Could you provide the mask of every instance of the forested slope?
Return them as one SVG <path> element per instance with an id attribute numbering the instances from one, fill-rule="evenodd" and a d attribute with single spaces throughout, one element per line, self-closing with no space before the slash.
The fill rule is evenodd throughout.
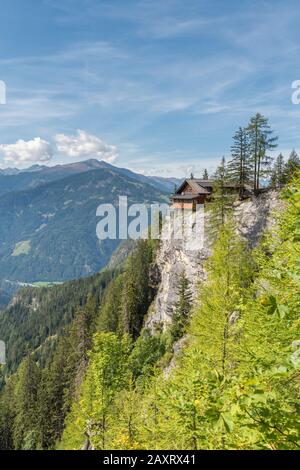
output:
<path id="1" fill-rule="evenodd" d="M 8 332 L 8 367 L 12 370 L 26 353 L 28 353 L 15 374 L 6 377 L 6 383 L 0 397 L 0 447 L 5 449 L 10 448 L 53 448 L 63 432 L 64 421 L 73 400 L 78 396 L 80 385 L 86 369 L 94 331 L 114 331 L 119 339 L 125 334 L 138 338 L 142 325 L 143 319 L 156 293 L 157 283 L 153 274 L 157 246 L 156 242 L 142 241 L 128 259 L 124 267 L 114 272 L 106 271 L 89 278 L 46 289 L 26 289 L 16 297 L 17 308 L 10 306 L 2 320 L 3 333 Z M 148 357 L 144 359 L 151 364 L 157 360 L 154 352 L 154 358 Z M 13 312 L 16 318 L 10 318 Z M 8 372 L 7 367 L 3 372 Z"/>
<path id="2" fill-rule="evenodd" d="M 92 276 L 49 287 L 25 287 L 18 291 L 8 306 L 0 312 L 0 338 L 6 343 L 7 357 L 6 370 L 11 373 L 28 353 L 38 348 L 39 358 L 43 363 L 43 357 L 47 355 L 46 350 L 53 347 L 57 336 L 61 333 L 64 327 L 70 324 L 74 317 L 76 309 L 85 305 L 89 294 L 93 295 L 97 306 L 101 301 L 104 290 L 115 274 L 114 270 L 105 270 Z"/>
<path id="3" fill-rule="evenodd" d="M 300 183 L 299 177 L 284 193 L 285 209 L 278 214 L 277 225 L 265 235 L 259 247 L 252 252 L 239 236 L 230 217 L 219 229 L 212 255 L 207 263 L 208 280 L 199 290 L 199 301 L 193 308 L 190 322 L 182 320 L 188 301 L 187 284 L 181 283 L 181 294 L 177 309 L 181 309 L 181 315 L 175 315 L 177 338 L 188 332 L 174 366 L 166 375 L 165 366 L 170 358 L 172 331 L 169 337 L 158 333 L 150 338 L 145 332 L 134 345 L 126 334 L 121 339 L 112 333 L 97 332 L 94 336 L 88 369 L 80 389 L 79 397 L 75 400 L 59 447 L 67 449 L 85 448 L 114 449 L 298 449 L 300 445 L 299 399 L 299 344 L 300 332 L 299 309 L 299 251 Z M 143 364 L 143 359 L 156 351 L 157 344 L 165 344 L 158 351 L 160 357 L 154 366 Z M 164 348 L 170 353 L 163 354 Z"/>

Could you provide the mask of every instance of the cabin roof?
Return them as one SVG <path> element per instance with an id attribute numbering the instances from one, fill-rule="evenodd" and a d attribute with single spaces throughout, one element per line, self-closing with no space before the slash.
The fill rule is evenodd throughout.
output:
<path id="1" fill-rule="evenodd" d="M 176 191 L 175 195 L 179 195 L 181 191 L 182 191 L 185 185 L 186 184 L 187 184 L 191 187 L 195 194 L 202 194 L 206 195 L 211 193 L 210 192 L 206 187 L 210 187 L 211 188 L 213 184 L 213 180 L 190 179 L 185 179 L 183 182 Z"/>

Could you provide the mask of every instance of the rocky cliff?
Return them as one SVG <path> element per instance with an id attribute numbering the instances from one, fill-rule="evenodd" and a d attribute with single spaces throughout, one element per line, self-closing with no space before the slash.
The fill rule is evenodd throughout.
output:
<path id="1" fill-rule="evenodd" d="M 201 241 L 196 247 L 193 243 L 195 233 L 183 231 L 183 235 L 181 239 L 169 235 L 170 231 L 168 220 L 163 229 L 161 245 L 158 253 L 157 264 L 160 280 L 160 286 L 155 301 L 151 307 L 145 322 L 145 326 L 153 330 L 159 325 L 164 328 L 172 321 L 172 308 L 176 302 L 177 298 L 176 288 L 178 284 L 178 275 L 184 271 L 191 284 L 192 291 L 195 299 L 200 284 L 205 280 L 206 275 L 204 267 L 204 262 L 210 254 L 210 242 L 206 228 L 209 218 L 209 205 L 203 216 L 204 230 L 197 234 Z M 237 222 L 238 229 L 242 236 L 247 239 L 251 247 L 255 246 L 258 242 L 263 231 L 269 227 L 274 221 L 273 213 L 282 203 L 279 199 L 277 191 L 269 191 L 258 196 L 242 201 L 237 201 L 234 206 L 234 216 Z M 195 212 L 187 216 L 192 219 L 196 217 Z M 194 220 L 194 226 L 196 226 L 196 220 Z"/>

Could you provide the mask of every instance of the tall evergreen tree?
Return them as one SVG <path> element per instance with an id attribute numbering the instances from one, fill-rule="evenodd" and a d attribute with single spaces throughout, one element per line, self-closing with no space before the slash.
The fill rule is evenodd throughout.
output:
<path id="1" fill-rule="evenodd" d="M 293 150 L 290 155 L 284 169 L 284 181 L 287 183 L 291 181 L 294 177 L 300 170 L 300 159 L 295 150 Z"/>
<path id="2" fill-rule="evenodd" d="M 239 187 L 239 194 L 241 198 L 243 197 L 244 189 L 246 185 L 251 185 L 252 179 L 253 166 L 250 157 L 249 134 L 245 128 L 240 127 L 233 137 L 233 144 L 231 148 L 231 154 L 232 158 L 229 162 L 227 168 L 229 181 Z"/>
<path id="3" fill-rule="evenodd" d="M 207 169 L 204 169 L 203 176 L 202 174 L 202 179 L 206 180 L 210 178 L 209 177 Z"/>
<path id="4" fill-rule="evenodd" d="M 39 442 L 39 436 L 38 419 L 39 415 L 38 402 L 38 391 L 41 377 L 39 368 L 30 355 L 22 363 L 18 371 L 16 385 L 14 391 L 14 401 L 16 416 L 14 421 L 13 434 L 14 447 L 17 449 L 36 449 Z"/>
<path id="5" fill-rule="evenodd" d="M 275 161 L 272 172 L 271 179 L 271 186 L 278 189 L 282 188 L 285 182 L 285 167 L 284 158 L 282 154 L 280 153 Z"/>
<path id="6" fill-rule="evenodd" d="M 273 159 L 268 155 L 268 151 L 274 150 L 277 146 L 277 141 L 278 137 L 273 136 L 273 132 L 268 123 L 268 119 L 259 113 L 258 113 L 251 118 L 247 128 L 247 133 L 248 131 L 251 156 L 254 169 L 253 178 L 253 189 L 257 191 L 260 187 L 260 182 L 261 178 L 269 176 L 270 172 L 270 167 Z"/>
<path id="7" fill-rule="evenodd" d="M 213 194 L 211 202 L 209 206 L 210 210 L 210 214 L 208 226 L 209 233 L 212 238 L 214 238 L 218 232 L 221 227 L 226 223 L 227 217 L 230 213 L 232 209 L 232 204 L 235 196 L 231 194 L 228 187 L 229 182 L 225 157 L 223 157 L 220 164 L 217 169 L 214 175 L 214 187 Z"/>
<path id="8" fill-rule="evenodd" d="M 127 333 L 136 339 L 142 327 L 143 319 L 154 296 L 155 288 L 152 284 L 150 274 L 155 246 L 155 242 L 144 240 L 140 240 L 135 251 L 129 258 L 126 269 L 122 293 L 122 305 L 119 326 L 120 333 Z"/>
<path id="9" fill-rule="evenodd" d="M 178 286 L 177 290 L 178 298 L 177 302 L 175 303 L 175 307 L 172 313 L 172 319 L 171 334 L 173 341 L 177 341 L 183 336 L 186 331 L 187 326 L 189 321 L 190 313 L 192 305 L 192 295 L 190 287 L 190 283 L 186 276 L 184 270 L 179 277 Z"/>

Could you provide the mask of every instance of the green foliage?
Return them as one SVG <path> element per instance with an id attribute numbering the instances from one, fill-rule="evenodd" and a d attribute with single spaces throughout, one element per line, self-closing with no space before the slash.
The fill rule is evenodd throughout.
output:
<path id="1" fill-rule="evenodd" d="M 90 448 L 107 449 L 107 435 L 109 432 L 109 420 L 116 394 L 125 387 L 128 378 L 126 374 L 130 351 L 131 346 L 129 337 L 118 338 L 114 333 L 96 333 L 94 337 L 93 346 L 89 367 L 81 388 L 80 398 L 73 408 L 70 419 L 73 423 L 66 429 L 62 442 L 63 447 L 65 440 L 68 446 L 73 443 L 82 446 L 86 438 L 85 448 Z"/>
<path id="2" fill-rule="evenodd" d="M 290 155 L 285 165 L 283 179 L 284 177 L 284 183 L 290 183 L 300 170 L 300 161 L 299 157 L 295 151 L 296 150 L 293 150 Z"/>
<path id="3" fill-rule="evenodd" d="M 133 350 L 130 357 L 130 369 L 134 380 L 141 379 L 144 383 L 152 375 L 154 367 L 164 355 L 167 349 L 167 336 L 160 334 L 153 335 L 146 328 L 141 334 L 135 343 Z"/>
<path id="4" fill-rule="evenodd" d="M 251 159 L 250 149 L 249 134 L 247 129 L 240 127 L 233 137 L 233 144 L 231 150 L 232 159 L 229 161 L 227 169 L 229 181 L 233 184 L 239 187 L 239 194 L 242 199 L 244 191 L 246 185 L 251 185 L 253 176 L 253 165 Z"/>
<path id="5" fill-rule="evenodd" d="M 97 304 L 101 301 L 104 290 L 114 276 L 113 272 L 106 270 L 100 273 L 90 277 L 47 288 L 37 288 L 27 287 L 22 289 L 16 296 L 14 302 L 1 312 L 0 321 L 0 338 L 6 343 L 7 357 L 6 374 L 14 371 L 25 356 L 29 353 L 35 352 L 36 357 L 43 365 L 55 345 L 56 337 L 71 323 L 74 318 L 77 308 L 86 304 L 89 293 L 93 295 Z"/>
<path id="6" fill-rule="evenodd" d="M 270 175 L 270 170 L 272 159 L 268 154 L 268 152 L 276 148 L 278 137 L 274 137 L 267 118 L 257 112 L 250 120 L 247 127 L 247 131 L 249 138 L 249 146 L 252 164 L 254 169 L 253 178 L 253 189 L 257 191 L 260 187 L 260 183 L 261 179 Z"/>
<path id="7" fill-rule="evenodd" d="M 13 428 L 13 444 L 16 449 L 36 449 L 38 444 L 38 391 L 40 380 L 40 370 L 32 358 L 33 357 L 28 356 L 21 365 L 18 371 L 14 391 L 13 401 L 16 415 L 15 416 Z"/>
<path id="8" fill-rule="evenodd" d="M 155 385 L 156 433 L 145 432 L 147 445 L 157 448 L 192 449 L 298 449 L 300 444 L 299 401 L 299 341 L 300 333 L 299 310 L 299 253 L 298 236 L 300 212 L 300 183 L 298 179 L 285 193 L 286 207 L 278 219 L 278 227 L 266 236 L 261 248 L 255 252 L 256 267 L 245 247 L 228 225 L 223 228 L 215 244 L 213 254 L 208 263 L 208 280 L 205 286 L 201 286 L 199 307 L 194 314 L 189 332 L 189 340 L 169 379 L 160 377 Z M 146 401 L 146 413 L 151 417 L 153 403 Z"/>
<path id="9" fill-rule="evenodd" d="M 299 417 L 299 340 L 300 336 L 299 307 L 299 253 L 300 183 L 297 179 L 284 193 L 286 209 L 279 214 L 276 227 L 266 234 L 260 247 L 251 253 L 232 227 L 229 219 L 223 225 L 214 244 L 213 253 L 207 262 L 208 281 L 200 287 L 198 307 L 194 309 L 186 340 L 176 361 L 167 373 L 159 370 L 161 352 L 156 347 L 157 343 L 145 332 L 138 340 L 123 369 L 123 388 L 114 393 L 107 419 L 107 434 L 106 447 L 112 449 L 255 449 L 299 449 L 300 430 Z M 152 357 L 150 373 L 138 364 Z M 74 416 L 69 424 L 69 436 L 74 435 L 72 431 L 75 420 Z M 63 448 L 70 448 L 70 444 L 65 439 Z M 103 449 L 103 445 L 98 441 L 94 447 Z M 82 436 L 76 448 L 83 444 Z M 139 401 L 139 410 L 133 405 Z"/>
<path id="10" fill-rule="evenodd" d="M 202 178 L 205 180 L 207 180 L 209 177 L 207 169 L 204 169 Z"/>
<path id="11" fill-rule="evenodd" d="M 157 243 L 145 240 L 141 240 L 133 254 L 129 258 L 127 262 L 124 275 L 121 299 L 120 319 L 118 328 L 121 333 L 125 332 L 132 336 L 134 339 L 138 337 L 142 326 L 143 320 L 154 297 L 157 287 L 157 280 L 153 278 L 152 271 Z"/>
<path id="12" fill-rule="evenodd" d="M 271 179 L 271 186 L 277 189 L 281 189 L 286 181 L 285 172 L 285 167 L 284 158 L 282 154 L 280 153 L 277 158 L 275 162 L 272 170 Z"/>
<path id="13" fill-rule="evenodd" d="M 150 241 L 142 241 L 130 257 L 121 274 L 105 271 L 92 277 L 59 286 L 40 289 L 26 288 L 19 295 L 17 302 L 4 312 L 1 319 L 3 330 L 8 326 L 7 336 L 11 350 L 4 373 L 12 372 L 18 364 L 23 355 L 28 353 L 24 365 L 30 360 L 31 370 L 38 370 L 39 378 L 36 384 L 34 373 L 28 374 L 26 383 L 19 380 L 19 376 L 24 368 L 23 363 L 18 369 L 15 375 L 8 379 L 0 398 L 0 431 L 2 448 L 33 448 L 52 449 L 60 439 L 73 402 L 78 396 L 88 367 L 93 335 L 96 330 L 116 332 L 120 339 L 126 329 L 124 325 L 124 301 L 126 284 L 132 277 L 137 284 L 134 293 L 128 328 L 138 337 L 144 316 L 155 294 L 157 282 L 152 274 L 154 257 L 157 243 Z M 130 374 L 137 378 L 140 374 L 150 375 L 153 364 L 164 352 L 164 342 L 156 339 L 145 332 L 139 339 L 135 353 L 131 360 L 132 365 Z M 8 393 L 15 395 L 27 392 L 27 383 L 36 388 L 35 405 L 35 423 L 32 422 L 30 407 L 20 409 L 9 402 Z M 40 336 L 34 337 L 35 328 L 39 331 Z M 18 356 L 11 355 L 18 346 Z M 11 332 L 19 335 L 18 342 Z M 23 428 L 18 424 L 20 419 L 23 424 Z M 15 436 L 15 427 L 20 434 Z M 52 328 L 46 328 L 49 323 Z"/>
<path id="14" fill-rule="evenodd" d="M 230 180 L 228 174 L 226 162 L 224 157 L 223 157 L 219 166 L 218 167 L 214 176 L 214 189 L 211 202 L 210 201 L 209 207 L 210 213 L 208 225 L 208 230 L 211 238 L 214 239 L 217 235 L 219 231 L 225 224 L 232 211 L 233 203 L 236 198 L 236 194 L 231 192 L 228 187 Z"/>
<path id="15" fill-rule="evenodd" d="M 179 340 L 186 332 L 187 326 L 189 321 L 190 313 L 192 305 L 192 294 L 190 288 L 190 283 L 186 276 L 184 272 L 182 272 L 179 277 L 178 286 L 178 300 L 175 305 L 172 311 L 172 324 L 170 332 L 173 341 Z"/>

